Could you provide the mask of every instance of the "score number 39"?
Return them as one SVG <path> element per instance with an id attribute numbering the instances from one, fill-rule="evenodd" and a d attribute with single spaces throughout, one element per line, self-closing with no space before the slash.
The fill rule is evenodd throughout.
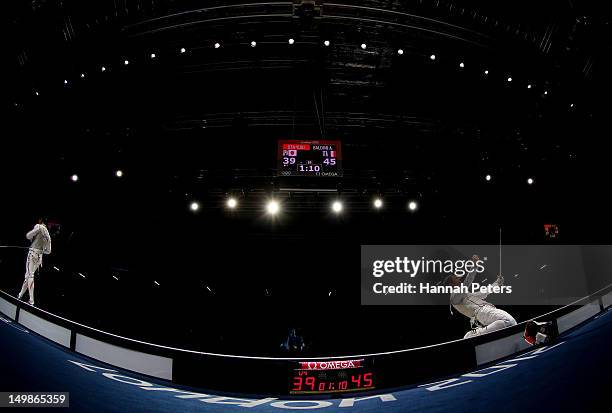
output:
<path id="1" fill-rule="evenodd" d="M 311 376 L 304 377 L 300 376 L 294 376 L 292 391 L 301 391 L 305 390 L 316 391 L 316 390 L 321 391 L 329 390 L 327 382 L 320 382 L 317 386 L 315 377 Z M 352 388 L 363 388 L 372 387 L 373 383 L 372 377 L 372 373 L 366 373 L 364 374 L 352 375 L 351 378 Z M 343 381 L 337 382 L 338 390 L 344 390 L 348 389 L 349 382 L 347 379 Z"/>

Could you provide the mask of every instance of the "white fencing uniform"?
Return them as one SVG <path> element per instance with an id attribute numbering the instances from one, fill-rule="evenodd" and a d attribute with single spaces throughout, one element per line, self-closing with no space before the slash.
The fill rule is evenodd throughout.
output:
<path id="1" fill-rule="evenodd" d="M 20 300 L 28 289 L 29 296 L 29 303 L 34 306 L 34 276 L 38 268 L 42 266 L 42 260 L 43 254 L 51 254 L 51 238 L 45 225 L 41 224 L 36 224 L 32 230 L 26 234 L 26 238 L 32 242 L 26 260 L 25 279 L 18 297 Z"/>
<path id="2" fill-rule="evenodd" d="M 497 308 L 492 304 L 484 300 L 488 295 L 488 293 L 455 293 L 451 294 L 451 303 L 454 308 L 462 314 L 469 318 L 472 324 L 479 324 L 480 326 L 466 333 L 465 338 L 472 337 L 515 325 L 517 324 L 515 319 L 511 315 L 505 311 Z M 463 284 L 470 288 L 477 272 L 471 272 L 464 279 Z M 492 285 L 496 286 L 500 285 L 498 278 Z"/>

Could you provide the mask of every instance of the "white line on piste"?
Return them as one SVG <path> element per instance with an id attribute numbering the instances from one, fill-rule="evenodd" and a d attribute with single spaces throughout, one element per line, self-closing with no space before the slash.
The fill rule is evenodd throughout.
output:
<path id="1" fill-rule="evenodd" d="M 184 349 L 150 343 L 114 334 L 85 325 L 62 317 L 39 308 L 38 311 L 52 316 L 56 318 L 91 331 L 98 332 L 107 336 L 121 339 L 131 343 L 137 343 L 147 345 L 159 349 L 164 349 L 189 354 L 196 354 L 205 356 L 230 358 L 237 359 L 260 360 L 271 360 L 278 361 L 282 360 L 295 361 L 301 361 L 301 358 L 283 357 L 247 356 L 238 355 L 203 352 L 194 350 Z M 352 358 L 352 359 L 404 353 L 416 351 L 428 348 L 435 348 L 443 346 L 447 344 L 467 340 L 462 338 L 441 343 L 405 349 L 384 352 L 354 355 L 346 355 L 327 357 L 315 357 L 310 360 L 334 360 Z M 545 317 L 561 309 L 568 308 L 594 296 L 612 286 L 612 283 L 588 296 L 574 301 L 558 309 L 540 315 L 538 318 Z M 517 325 L 524 325 L 527 321 L 523 321 Z"/>

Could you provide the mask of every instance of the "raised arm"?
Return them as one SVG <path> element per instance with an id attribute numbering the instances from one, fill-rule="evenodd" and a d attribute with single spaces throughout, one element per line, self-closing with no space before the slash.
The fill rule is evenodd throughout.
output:
<path id="1" fill-rule="evenodd" d="M 504 284 L 504 279 L 502 275 L 498 274 L 496 281 L 490 284 L 490 286 L 503 286 Z M 488 292 L 480 293 L 482 292 L 477 292 L 472 294 L 472 296 L 483 299 L 483 300 L 487 298 L 489 294 Z"/>
<path id="2" fill-rule="evenodd" d="M 36 224 L 33 229 L 26 234 L 26 238 L 30 241 L 32 241 L 35 236 L 37 235 L 40 230 L 40 225 L 38 224 Z"/>
<path id="3" fill-rule="evenodd" d="M 474 279 L 476 275 L 476 270 L 469 272 L 465 277 L 463 281 L 463 285 L 469 286 L 472 284 Z M 479 260 L 480 258 L 478 255 L 474 254 L 471 259 L 471 260 L 475 262 Z"/>

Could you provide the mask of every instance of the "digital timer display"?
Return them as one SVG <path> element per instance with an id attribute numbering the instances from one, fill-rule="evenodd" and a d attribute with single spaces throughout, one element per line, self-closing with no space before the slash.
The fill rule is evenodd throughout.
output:
<path id="1" fill-rule="evenodd" d="M 341 146 L 340 141 L 336 141 L 290 140 L 281 140 L 278 144 L 278 176 L 305 176 L 328 177 L 338 177 L 342 176 L 342 163 Z"/>
<path id="2" fill-rule="evenodd" d="M 332 393 L 351 392 L 367 390 L 371 390 L 375 388 L 375 381 L 374 372 L 365 365 L 364 359 L 357 360 L 327 361 L 307 361 L 299 362 L 291 378 L 290 389 L 290 394 L 313 394 Z"/>

